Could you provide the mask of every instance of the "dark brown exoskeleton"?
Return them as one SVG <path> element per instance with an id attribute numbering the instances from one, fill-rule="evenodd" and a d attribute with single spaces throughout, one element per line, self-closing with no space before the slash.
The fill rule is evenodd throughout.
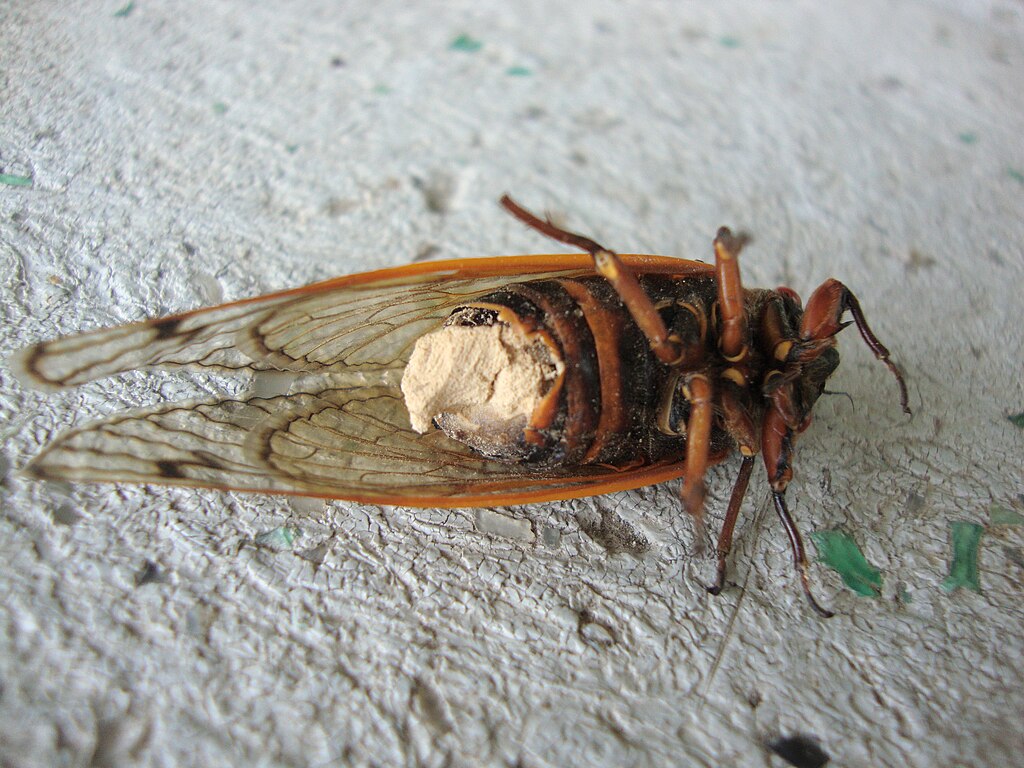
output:
<path id="1" fill-rule="evenodd" d="M 805 594 L 818 614 L 831 616 L 811 595 L 804 543 L 786 504 L 785 493 L 793 474 L 792 459 L 794 440 L 810 425 L 812 408 L 839 362 L 835 336 L 848 324 L 840 321 L 847 310 L 866 344 L 897 379 L 903 411 L 910 413 L 905 381 L 886 349 L 870 329 L 854 294 L 833 278 L 819 286 L 804 308 L 793 289 L 743 289 L 737 258 L 744 241 L 723 227 L 714 240 L 715 268 L 713 277 L 636 276 L 617 255 L 590 239 L 562 229 L 531 214 L 506 196 L 500 202 L 518 219 L 547 236 L 591 253 L 599 277 L 521 283 L 481 298 L 475 308 L 504 307 L 529 328 L 544 327 L 552 335 L 565 363 L 564 409 L 549 408 L 531 422 L 518 446 L 492 452 L 504 458 L 546 463 L 621 465 L 630 460 L 647 463 L 676 458 L 684 464 L 682 503 L 702 534 L 706 468 L 735 448 L 744 456 L 717 544 L 717 580 L 708 590 L 715 595 L 723 588 L 734 529 L 756 456 L 760 452 L 768 475 L 775 508 L 787 532 Z"/>

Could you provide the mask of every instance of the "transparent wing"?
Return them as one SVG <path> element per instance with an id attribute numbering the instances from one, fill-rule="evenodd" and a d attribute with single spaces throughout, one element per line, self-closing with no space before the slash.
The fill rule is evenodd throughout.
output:
<path id="1" fill-rule="evenodd" d="M 25 383 L 47 389 L 66 387 L 126 371 L 157 367 L 196 366 L 233 370 L 318 372 L 329 371 L 375 371 L 399 368 L 416 338 L 436 325 L 455 305 L 509 282 L 509 274 L 497 264 L 481 273 L 441 262 L 340 278 L 295 290 L 173 316 L 65 337 L 23 350 L 12 359 L 12 367 Z M 487 259 L 480 263 L 510 261 Z"/>
<path id="2" fill-rule="evenodd" d="M 679 475 L 677 465 L 658 465 L 619 471 L 601 466 L 535 471 L 521 465 L 489 461 L 434 430 L 422 436 L 411 430 L 403 399 L 386 372 L 402 370 L 417 338 L 438 325 L 455 307 L 508 283 L 593 273 L 591 257 L 581 254 L 434 262 L 339 278 L 304 288 L 164 318 L 66 337 L 24 349 L 11 362 L 12 369 L 27 383 L 47 389 L 65 387 L 130 370 L 160 367 L 197 366 L 231 370 L 296 372 L 314 391 L 211 403 L 164 405 L 111 418 L 63 435 L 26 469 L 40 478 L 153 483 L 299 494 L 419 506 L 462 506 L 521 503 L 602 493 L 659 482 Z M 689 276 L 709 274 L 709 265 L 670 258 L 626 255 L 622 258 L 640 272 Z"/>
<path id="3" fill-rule="evenodd" d="M 131 370 L 159 367 L 198 366 L 225 370 L 371 373 L 402 368 L 417 337 L 436 326 L 456 306 L 510 282 L 593 273 L 589 255 L 575 254 L 560 256 L 528 256 L 425 263 L 338 278 L 302 288 L 225 305 L 56 339 L 18 352 L 10 362 L 15 374 L 29 386 L 55 390 Z M 662 257 L 626 256 L 627 262 L 644 272 L 695 274 L 710 269 L 706 264 Z"/>
<path id="4" fill-rule="evenodd" d="M 604 493 L 659 482 L 679 475 L 678 464 L 650 466 L 623 471 L 599 467 L 530 471 L 522 465 L 489 461 L 436 430 L 421 435 L 411 430 L 400 392 L 391 387 L 373 386 L 333 389 L 275 397 L 201 404 L 164 405 L 111 418 L 65 434 L 34 460 L 25 471 L 39 478 L 84 481 L 135 482 L 320 496 L 374 503 L 442 507 L 523 503 Z"/>

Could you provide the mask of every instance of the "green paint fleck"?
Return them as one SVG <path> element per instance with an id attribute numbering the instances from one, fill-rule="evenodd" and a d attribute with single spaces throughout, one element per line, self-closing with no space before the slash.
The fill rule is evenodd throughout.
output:
<path id="1" fill-rule="evenodd" d="M 978 142 L 978 137 L 975 133 L 971 132 L 962 132 L 958 134 L 959 140 L 964 144 L 968 145 L 972 145 Z"/>
<path id="2" fill-rule="evenodd" d="M 285 146 L 286 151 L 290 154 L 295 154 L 299 148 L 299 144 L 289 144 Z"/>
<path id="3" fill-rule="evenodd" d="M 818 558 L 820 562 L 839 573 L 846 585 L 856 593 L 865 596 L 876 597 L 880 594 L 882 586 L 882 577 L 880 571 L 868 563 L 855 541 L 842 531 L 815 531 L 811 536 L 818 550 Z"/>
<path id="4" fill-rule="evenodd" d="M 1016 427 L 1024 429 L 1024 411 L 1019 413 L 1007 416 L 1007 419 Z"/>
<path id="5" fill-rule="evenodd" d="M 455 51 L 468 52 L 472 53 L 481 49 L 484 43 L 466 34 L 462 34 L 455 38 L 449 45 L 449 49 Z"/>
<path id="6" fill-rule="evenodd" d="M 1024 184 L 1024 173 L 1014 168 L 1010 167 L 1011 168 L 1007 168 L 1007 174 L 1014 180 L 1020 183 Z"/>
<path id="7" fill-rule="evenodd" d="M 259 534 L 255 536 L 255 542 L 261 546 L 276 550 L 283 550 L 291 548 L 298 533 L 297 529 L 286 526 L 279 527 Z"/>
<path id="8" fill-rule="evenodd" d="M 530 69 L 524 66 L 512 66 L 506 69 L 506 74 L 510 76 L 519 77 L 529 77 L 532 73 Z"/>
<path id="9" fill-rule="evenodd" d="M 940 584 L 946 592 L 952 592 L 962 587 L 970 589 L 976 592 L 980 592 L 980 586 L 978 568 L 978 554 L 980 542 L 984 527 L 980 524 L 962 521 L 951 522 L 951 532 L 953 548 L 953 557 L 950 568 L 950 575 Z"/>
<path id="10" fill-rule="evenodd" d="M 999 505 L 992 505 L 990 509 L 990 525 L 1004 525 L 1013 526 L 1024 525 L 1024 516 L 1006 507 Z"/>
<path id="11" fill-rule="evenodd" d="M 126 17 L 131 14 L 135 7 L 135 2 L 128 2 L 112 15 L 117 18 L 122 18 Z"/>
<path id="12" fill-rule="evenodd" d="M 215 114 L 220 115 L 225 114 L 228 110 L 228 106 L 226 103 L 217 101 L 213 105 L 213 110 Z"/>
<path id="13" fill-rule="evenodd" d="M 905 604 L 910 604 L 912 601 L 912 597 L 909 591 L 902 587 L 899 592 L 899 597 L 901 602 Z"/>
<path id="14" fill-rule="evenodd" d="M 32 177 L 13 174 L 0 173 L 0 183 L 9 186 L 15 186 L 24 187 L 33 185 L 33 181 Z"/>
<path id="15" fill-rule="evenodd" d="M 734 49 L 740 47 L 741 41 L 737 38 L 733 36 L 724 36 L 719 38 L 719 42 L 722 46 L 727 48 Z"/>
<path id="16" fill-rule="evenodd" d="M 389 94 L 393 91 L 389 86 L 385 85 L 378 85 L 373 88 L 373 92 L 376 94 L 383 95 Z"/>

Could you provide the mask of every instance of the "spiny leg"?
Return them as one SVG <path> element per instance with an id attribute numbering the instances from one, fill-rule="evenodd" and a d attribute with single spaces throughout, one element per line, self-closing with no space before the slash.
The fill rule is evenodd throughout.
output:
<path id="1" fill-rule="evenodd" d="M 785 500 L 785 491 L 792 477 L 792 467 L 791 463 L 794 434 L 793 430 L 787 427 L 781 414 L 774 408 L 769 408 L 765 413 L 762 435 L 762 452 L 772 490 L 774 505 L 790 540 L 793 556 L 794 565 L 800 575 L 802 587 L 807 599 L 815 611 L 825 618 L 832 617 L 834 613 L 822 607 L 814 597 L 810 588 L 809 567 L 802 538 L 796 525 L 788 510 Z"/>
<path id="2" fill-rule="evenodd" d="M 503 207 L 522 222 L 553 239 L 581 249 L 590 253 L 594 260 L 596 271 L 608 281 L 619 295 L 633 318 L 650 343 L 652 350 L 662 363 L 673 365 L 680 363 L 683 352 L 678 339 L 670 335 L 665 324 L 650 298 L 644 291 L 631 269 L 622 262 L 618 255 L 589 238 L 559 228 L 549 221 L 541 219 L 520 206 L 505 194 L 500 201 Z"/>
<path id="3" fill-rule="evenodd" d="M 801 321 L 801 338 L 806 341 L 819 341 L 829 339 L 849 324 L 840 322 L 841 315 L 848 309 L 862 338 L 878 360 L 886 366 L 896 379 L 899 387 L 901 407 L 905 414 L 911 414 L 907 386 L 903 376 L 897 365 L 890 358 L 890 352 L 878 339 L 870 328 L 856 297 L 844 284 L 834 279 L 829 279 L 816 289 L 808 302 Z"/>
<path id="4" fill-rule="evenodd" d="M 754 456 L 750 455 L 743 458 L 739 473 L 736 479 L 716 548 L 718 559 L 716 581 L 714 585 L 708 588 L 709 594 L 718 595 L 724 587 L 726 574 L 726 559 L 731 550 L 733 536 L 736 523 L 749 483 L 754 461 Z"/>

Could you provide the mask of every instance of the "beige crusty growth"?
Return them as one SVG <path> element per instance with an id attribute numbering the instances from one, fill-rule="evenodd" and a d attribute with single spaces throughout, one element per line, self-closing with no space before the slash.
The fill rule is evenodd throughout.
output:
<path id="1" fill-rule="evenodd" d="M 501 440 L 514 439 L 527 425 L 531 416 L 564 368 L 561 362 L 553 359 L 548 346 L 539 338 L 500 322 L 481 326 L 447 325 L 418 339 L 405 371 L 401 385 L 413 428 L 419 432 L 426 432 L 435 418 L 442 417 L 447 426 L 464 433 L 502 436 Z"/>

